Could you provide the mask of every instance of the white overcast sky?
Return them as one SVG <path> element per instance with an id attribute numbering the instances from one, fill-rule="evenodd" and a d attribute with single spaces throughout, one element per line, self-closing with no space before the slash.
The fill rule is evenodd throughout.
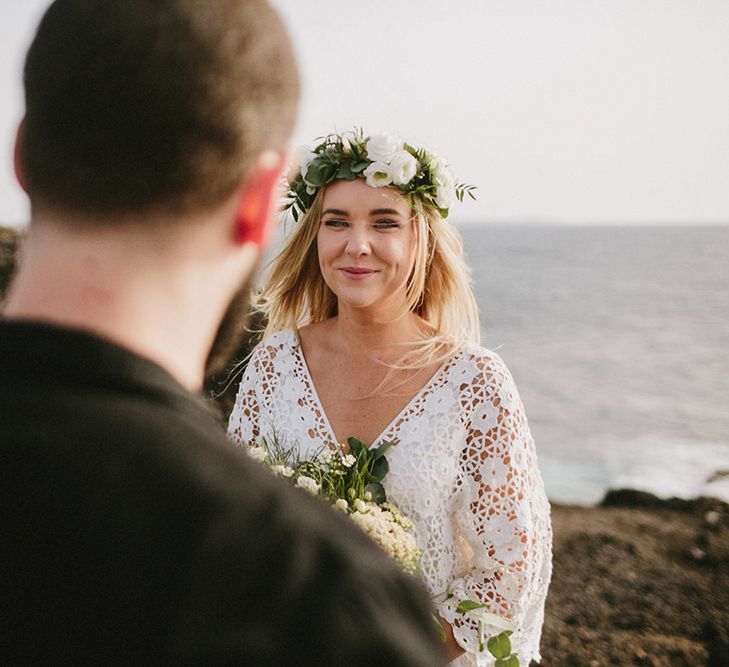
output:
<path id="1" fill-rule="evenodd" d="M 531 220 L 575 222 L 729 222 L 729 0 L 370 0 L 350 3 L 337 0 L 272 0 L 289 27 L 301 64 L 304 91 L 300 116 L 293 143 L 303 143 L 332 130 L 361 126 L 368 132 L 392 131 L 415 143 L 426 143 L 448 158 L 459 179 L 478 185 L 478 200 L 453 213 L 456 221 Z M 0 221 L 17 224 L 27 219 L 27 203 L 12 178 L 11 156 L 15 127 L 22 114 L 21 71 L 24 54 L 47 0 L 2 0 L 0 7 Z"/>

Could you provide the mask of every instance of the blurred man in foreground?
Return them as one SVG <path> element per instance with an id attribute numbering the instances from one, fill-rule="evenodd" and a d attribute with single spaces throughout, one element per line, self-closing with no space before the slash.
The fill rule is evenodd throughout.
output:
<path id="1" fill-rule="evenodd" d="M 57 0 L 46 13 L 28 55 L 25 70 L 26 115 L 17 137 L 16 172 L 31 201 L 32 221 L 0 324 L 0 515 L 4 531 L 0 562 L 0 663 L 87 664 L 440 665 L 439 646 L 431 627 L 427 597 L 362 534 L 332 510 L 275 481 L 226 443 L 218 421 L 198 394 L 213 344 L 227 346 L 245 301 L 246 287 L 268 234 L 273 200 L 298 99 L 297 75 L 288 40 L 277 16 L 264 0 L 134 0 Z"/>

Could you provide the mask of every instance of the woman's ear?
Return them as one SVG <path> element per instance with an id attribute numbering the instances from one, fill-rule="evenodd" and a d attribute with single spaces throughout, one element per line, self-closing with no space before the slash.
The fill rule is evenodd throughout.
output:
<path id="1" fill-rule="evenodd" d="M 14 148 L 14 168 L 16 179 L 23 190 L 27 193 L 27 189 L 25 175 L 22 163 L 21 156 L 25 132 L 25 117 L 20 123 L 17 130 Z"/>
<path id="2" fill-rule="evenodd" d="M 236 244 L 252 243 L 261 248 L 265 247 L 270 237 L 274 219 L 273 210 L 282 171 L 287 160 L 287 156 L 268 151 L 261 155 L 245 180 L 241 193 L 235 224 L 235 240 Z"/>

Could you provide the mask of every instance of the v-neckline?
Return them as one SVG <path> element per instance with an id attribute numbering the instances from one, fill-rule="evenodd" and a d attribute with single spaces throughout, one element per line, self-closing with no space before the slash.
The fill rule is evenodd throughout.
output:
<path id="1" fill-rule="evenodd" d="M 384 438 L 397 421 L 412 408 L 421 397 L 446 371 L 464 352 L 459 351 L 441 364 L 428 380 L 408 402 L 385 427 L 373 441 L 367 447 L 373 447 Z M 338 444 L 337 438 L 326 411 L 320 398 L 301 345 L 300 337 L 297 331 L 293 331 L 294 343 L 294 353 L 298 355 L 309 385 L 312 398 L 315 402 L 333 444 Z"/>

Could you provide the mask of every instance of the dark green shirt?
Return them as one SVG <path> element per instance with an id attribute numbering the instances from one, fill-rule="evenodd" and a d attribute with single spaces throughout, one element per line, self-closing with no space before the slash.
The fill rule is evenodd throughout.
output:
<path id="1" fill-rule="evenodd" d="M 225 440 L 224 432 L 205 401 L 189 393 L 159 366 L 92 335 L 38 324 L 1 321 L 0 328 L 0 663 L 259 665 L 443 665 L 441 647 L 433 628 L 427 596 L 415 580 L 401 573 L 356 527 L 326 505 L 276 480 Z"/>

